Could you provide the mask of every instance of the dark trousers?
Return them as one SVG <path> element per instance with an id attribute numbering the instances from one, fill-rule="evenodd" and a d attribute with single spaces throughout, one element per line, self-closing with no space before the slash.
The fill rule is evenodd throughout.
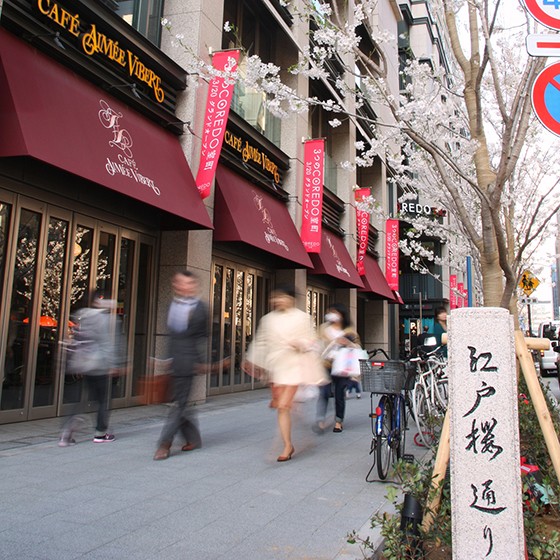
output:
<path id="1" fill-rule="evenodd" d="M 346 391 L 350 384 L 350 379 L 346 377 L 333 376 L 333 380 L 335 401 L 335 418 L 336 422 L 342 423 L 344 419 L 346 403 Z"/>
<path id="2" fill-rule="evenodd" d="M 97 435 L 103 435 L 107 432 L 109 421 L 109 380 L 110 378 L 108 374 L 102 374 L 98 375 L 85 375 L 84 378 L 87 395 L 88 400 L 98 403 L 96 425 L 95 430 Z M 63 432 L 69 436 L 78 427 L 79 421 L 78 415 L 84 413 L 84 406 L 83 402 L 77 402 L 71 414 L 66 420 L 63 426 Z"/>
<path id="3" fill-rule="evenodd" d="M 159 446 L 170 446 L 177 432 L 180 431 L 186 442 L 191 443 L 197 446 L 201 444 L 201 438 L 195 412 L 193 407 L 186 407 L 190 396 L 194 379 L 194 376 L 176 377 L 172 377 L 173 403 L 161 433 L 159 441 Z"/>

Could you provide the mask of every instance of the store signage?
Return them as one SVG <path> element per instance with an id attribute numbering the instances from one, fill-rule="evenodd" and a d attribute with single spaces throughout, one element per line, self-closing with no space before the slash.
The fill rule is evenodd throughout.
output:
<path id="1" fill-rule="evenodd" d="M 400 209 L 401 213 L 416 215 L 421 215 L 434 217 L 438 218 L 447 216 L 447 210 L 441 209 L 427 205 L 420 204 L 416 202 L 410 203 L 405 202 L 400 204 Z"/>
<path id="2" fill-rule="evenodd" d="M 365 258 L 367 250 L 369 230 L 370 216 L 369 212 L 360 209 L 356 205 L 357 232 L 358 238 L 358 253 L 356 266 L 357 266 L 358 275 L 363 276 L 366 274 L 365 269 Z M 371 192 L 369 188 L 361 188 L 355 190 L 355 199 L 357 203 L 362 202 L 365 198 L 370 196 Z"/>
<path id="3" fill-rule="evenodd" d="M 158 103 L 163 103 L 165 96 L 164 91 L 161 85 L 161 77 L 145 65 L 139 57 L 131 51 L 119 45 L 119 41 L 98 31 L 95 24 L 90 24 L 86 32 L 82 29 L 87 25 L 82 22 L 80 14 L 71 14 L 58 3 L 53 0 L 37 0 L 37 5 L 39 12 L 70 34 L 80 40 L 80 44 L 83 51 L 87 56 L 99 55 L 124 69 L 129 77 L 147 85 L 153 93 L 154 97 Z"/>
<path id="4" fill-rule="evenodd" d="M 238 154 L 244 163 L 253 164 L 269 176 L 273 180 L 275 184 L 280 184 L 281 178 L 278 164 L 273 161 L 263 150 L 253 144 L 248 140 L 241 137 L 226 129 L 224 139 L 224 144 L 230 147 L 232 151 Z"/>
<path id="5" fill-rule="evenodd" d="M 301 238 L 304 246 L 308 253 L 319 253 L 321 249 L 322 217 L 324 171 L 324 139 L 315 139 L 306 141 L 304 147 L 304 165 L 302 213 L 302 219 Z"/>
<path id="6" fill-rule="evenodd" d="M 155 195 L 160 196 L 161 192 L 152 179 L 142 174 L 134 157 L 132 149 L 133 144 L 133 140 L 132 136 L 127 129 L 123 128 L 119 120 L 123 118 L 123 114 L 112 109 L 106 101 L 101 99 L 99 100 L 100 108 L 98 112 L 98 117 L 101 124 L 104 128 L 110 131 L 109 136 L 108 145 L 115 150 L 116 156 L 112 159 L 108 156 L 105 167 L 107 172 L 110 176 L 121 175 L 135 181 L 139 184 L 151 189 Z"/>
<path id="7" fill-rule="evenodd" d="M 265 200 L 263 196 L 255 191 L 252 191 L 254 204 L 262 216 L 262 221 L 265 227 L 264 234 L 265 241 L 269 244 L 273 243 L 283 248 L 289 253 L 290 250 L 286 242 L 278 236 L 272 220 L 271 214 L 265 204 Z"/>
<path id="8" fill-rule="evenodd" d="M 458 307 L 457 300 L 457 275 L 450 275 L 450 291 L 449 298 L 450 306 L 450 310 L 456 309 Z"/>
<path id="9" fill-rule="evenodd" d="M 218 75 L 210 81 L 205 114 L 199 166 L 196 183 L 202 199 L 210 196 L 211 188 L 221 151 L 228 119 L 234 87 L 234 82 L 231 77 L 226 78 Z M 215 52 L 213 58 L 213 68 L 221 73 L 231 74 L 236 71 L 240 54 L 239 50 Z"/>
<path id="10" fill-rule="evenodd" d="M 391 290 L 398 292 L 399 288 L 399 220 L 391 219 L 386 220 L 386 280 Z"/>
<path id="11" fill-rule="evenodd" d="M 343 265 L 341 260 L 332 241 L 330 236 L 326 234 L 326 240 L 333 257 L 335 264 L 336 269 L 339 273 L 344 274 L 349 278 L 351 277 L 350 273 L 347 268 Z"/>
<path id="12" fill-rule="evenodd" d="M 459 294 L 457 297 L 457 307 L 460 308 L 465 307 L 463 293 L 464 295 L 464 283 L 458 283 L 457 286 L 457 290 Z"/>

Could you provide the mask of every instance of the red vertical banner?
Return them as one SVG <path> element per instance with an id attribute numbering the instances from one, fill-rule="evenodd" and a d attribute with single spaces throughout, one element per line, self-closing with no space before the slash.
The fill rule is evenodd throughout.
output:
<path id="1" fill-rule="evenodd" d="M 391 219 L 386 220 L 386 279 L 391 290 L 398 291 L 399 289 L 399 249 L 398 245 L 399 239 L 399 220 Z"/>
<path id="2" fill-rule="evenodd" d="M 358 251 L 356 267 L 358 272 L 361 276 L 365 275 L 365 268 L 364 263 L 367 250 L 370 218 L 369 212 L 359 209 L 358 204 L 356 207 L 358 246 Z M 363 202 L 364 198 L 370 197 L 371 192 L 369 188 L 360 188 L 355 191 L 355 197 L 356 203 Z"/>
<path id="3" fill-rule="evenodd" d="M 458 307 L 457 300 L 457 275 L 450 275 L 450 291 L 449 296 L 450 306 L 450 310 L 452 310 Z"/>
<path id="4" fill-rule="evenodd" d="M 462 283 L 458 283 L 457 286 L 457 290 L 460 295 L 457 296 L 457 307 L 460 308 L 464 307 L 464 300 L 463 296 L 464 290 L 464 284 Z"/>
<path id="5" fill-rule="evenodd" d="M 324 138 L 305 141 L 304 152 L 304 169 L 302 203 L 302 216 L 301 239 L 308 253 L 319 253 L 321 249 L 322 217 L 323 192 L 324 174 Z"/>
<path id="6" fill-rule="evenodd" d="M 220 155 L 229 114 L 234 87 L 233 79 L 215 76 L 210 82 L 204 120 L 199 167 L 196 179 L 196 184 L 202 199 L 210 195 L 211 188 Z M 215 52 L 212 60 L 214 69 L 223 72 L 234 72 L 237 68 L 239 57 L 239 50 Z"/>

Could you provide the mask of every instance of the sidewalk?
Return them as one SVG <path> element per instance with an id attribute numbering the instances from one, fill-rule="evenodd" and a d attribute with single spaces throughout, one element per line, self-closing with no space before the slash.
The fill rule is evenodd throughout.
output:
<path id="1" fill-rule="evenodd" d="M 355 530 L 376 540 L 368 520 L 379 509 L 391 509 L 385 499 L 387 484 L 364 481 L 372 461 L 368 455 L 371 437 L 369 394 L 348 400 L 344 433 L 316 435 L 311 431 L 315 402 L 299 404 L 295 412 L 293 434 L 295 454 L 290 462 L 276 463 L 281 447 L 276 426 L 276 413 L 268 408 L 268 390 L 209 398 L 198 410 L 204 448 L 183 454 L 177 440 L 170 459 L 156 463 L 152 458 L 167 409 L 165 405 L 113 410 L 110 427 L 118 439 L 113 443 L 93 444 L 89 417 L 75 447 L 61 448 L 57 446 L 60 419 L 41 420 L 0 426 L 0 559 L 51 560 L 154 560 L 159 558 L 183 560 L 356 560 L 365 558 L 359 546 L 346 543 L 347 533 Z M 420 456 L 425 452 L 413 444 L 413 428 L 407 435 L 407 452 Z"/>

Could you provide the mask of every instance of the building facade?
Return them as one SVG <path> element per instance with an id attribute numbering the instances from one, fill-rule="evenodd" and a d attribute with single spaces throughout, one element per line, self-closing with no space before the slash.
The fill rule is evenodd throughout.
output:
<path id="1" fill-rule="evenodd" d="M 366 169 L 348 173 L 339 162 L 356 158 L 355 142 L 367 133 L 351 118 L 335 130 L 327 125 L 331 116 L 319 107 L 281 120 L 269 113 L 262 92 L 236 88 L 211 196 L 202 202 L 192 175 L 197 170 L 208 85 L 183 70 L 186 52 L 173 43 L 176 32 L 200 58 L 210 60 L 210 53 L 242 44 L 247 51 L 287 69 L 294 64 L 309 40 L 309 26 L 276 0 L 230 0 L 226 2 L 131 0 L 4 0 L 0 22 L 0 278 L 2 289 L 0 360 L 4 367 L 0 400 L 0 424 L 63 415 L 74 402 L 86 399 L 79 376 L 66 375 L 63 341 L 71 336 L 74 312 L 86 304 L 87 292 L 96 291 L 116 301 L 129 365 L 112 378 L 112 407 L 139 405 L 138 380 L 146 374 L 150 356 L 166 356 L 166 313 L 171 298 L 170 279 L 178 268 L 196 271 L 211 309 L 210 375 L 198 379 L 195 399 L 261 387 L 239 367 L 260 319 L 268 310 L 268 296 L 276 283 L 293 283 L 299 304 L 320 323 L 328 304 L 337 301 L 348 305 L 365 346 L 390 348 L 398 338 L 398 305 L 384 277 L 384 224 L 371 223 L 365 277 L 356 273 L 357 242 L 354 185 L 368 186 L 387 210 L 396 204 L 396 190 L 388 184 L 386 167 L 382 159 Z M 300 239 L 304 138 L 326 138 L 322 252 L 308 255 Z M 312 82 L 286 72 L 282 78 L 305 97 L 337 98 L 328 81 Z M 394 1 L 381 2 L 371 25 L 384 28 L 396 37 L 401 13 Z M 388 49 L 389 80 L 398 92 L 398 52 L 396 43 Z M 354 82 L 333 59 L 332 75 Z M 172 22 L 171 34 L 160 26 L 161 17 Z M 236 36 L 224 30 L 224 22 L 235 24 Z M 353 100 L 339 100 L 352 113 Z M 375 115 L 382 109 L 365 107 Z"/>

